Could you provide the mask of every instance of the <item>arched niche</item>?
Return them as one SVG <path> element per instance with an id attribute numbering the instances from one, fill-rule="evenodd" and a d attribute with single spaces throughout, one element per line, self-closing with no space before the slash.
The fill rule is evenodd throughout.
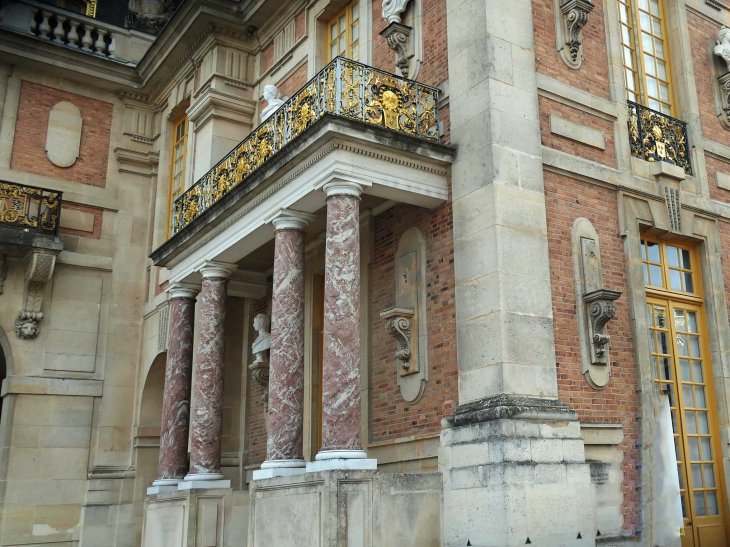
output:
<path id="1" fill-rule="evenodd" d="M 136 473 L 138 477 L 142 478 L 146 486 L 150 486 L 152 481 L 156 478 L 159 453 L 159 442 L 163 403 L 166 361 L 167 353 L 163 352 L 157 355 L 152 362 L 145 377 L 140 402 L 135 439 L 135 447 L 137 451 Z"/>

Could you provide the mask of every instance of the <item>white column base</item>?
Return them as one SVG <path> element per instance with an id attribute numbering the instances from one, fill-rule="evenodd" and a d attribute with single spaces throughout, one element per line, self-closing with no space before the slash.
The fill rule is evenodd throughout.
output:
<path id="1" fill-rule="evenodd" d="M 178 483 L 178 491 L 201 489 L 225 489 L 231 487 L 231 480 L 188 480 Z"/>
<path id="2" fill-rule="evenodd" d="M 183 480 L 187 482 L 192 481 L 210 481 L 223 480 L 225 476 L 221 473 L 188 473 Z"/>
<path id="3" fill-rule="evenodd" d="M 181 479 L 177 479 L 173 478 L 174 479 L 157 479 L 151 484 L 154 486 L 172 486 L 177 485 L 180 481 L 181 483 Z"/>
<path id="4" fill-rule="evenodd" d="M 318 453 L 315 458 L 317 461 L 335 459 L 367 459 L 367 453 L 363 450 L 325 450 Z"/>
<path id="5" fill-rule="evenodd" d="M 177 492 L 178 490 L 178 483 L 173 484 L 163 485 L 154 485 L 151 487 L 147 488 L 147 495 L 164 494 L 162 493 Z"/>
<path id="6" fill-rule="evenodd" d="M 294 459 L 290 460 L 268 460 L 264 461 L 261 465 L 261 469 L 288 468 L 304 468 L 306 464 L 304 460 L 300 459 Z"/>
<path id="7" fill-rule="evenodd" d="M 306 470 L 308 473 L 332 470 L 377 470 L 377 459 L 358 458 L 338 459 L 325 459 L 311 462 L 307 462 Z"/>
<path id="8" fill-rule="evenodd" d="M 299 467 L 278 467 L 256 470 L 253 471 L 252 478 L 254 481 L 279 477 L 286 477 L 304 474 L 307 469 L 303 466 Z"/>

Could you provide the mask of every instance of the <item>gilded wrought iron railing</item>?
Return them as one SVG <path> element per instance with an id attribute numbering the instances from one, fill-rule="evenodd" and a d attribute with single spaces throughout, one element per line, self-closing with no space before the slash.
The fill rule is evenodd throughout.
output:
<path id="1" fill-rule="evenodd" d="M 49 234 L 58 234 L 62 196 L 62 192 L 54 191 L 36 187 L 0 181 L 0 226 L 7 225 L 30 229 Z"/>
<path id="2" fill-rule="evenodd" d="M 629 118 L 628 124 L 630 143 L 631 155 L 650 162 L 663 161 L 682 167 L 687 175 L 692 174 L 688 145 L 686 125 L 687 123 L 628 100 Z"/>
<path id="3" fill-rule="evenodd" d="M 173 209 L 172 234 L 178 233 L 302 133 L 325 113 L 386 127 L 397 132 L 437 142 L 439 138 L 438 121 L 438 89 L 361 64 L 339 56 L 316 75 L 207 173 L 176 200 Z"/>

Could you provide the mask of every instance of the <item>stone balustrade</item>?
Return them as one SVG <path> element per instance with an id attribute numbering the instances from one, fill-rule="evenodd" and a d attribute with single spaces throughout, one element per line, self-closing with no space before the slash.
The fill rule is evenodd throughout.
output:
<path id="1" fill-rule="evenodd" d="M 115 33 L 96 23 L 90 23 L 87 18 L 79 17 L 77 18 L 48 9 L 34 8 L 34 12 L 30 22 L 30 32 L 42 40 L 52 41 L 53 43 L 79 49 L 86 52 L 110 58 L 115 58 L 116 44 Z"/>

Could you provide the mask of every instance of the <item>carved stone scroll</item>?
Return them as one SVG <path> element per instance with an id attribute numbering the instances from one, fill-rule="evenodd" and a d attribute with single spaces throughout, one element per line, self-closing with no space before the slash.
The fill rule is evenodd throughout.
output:
<path id="1" fill-rule="evenodd" d="M 408 78 L 410 61 L 414 57 L 413 46 L 411 36 L 413 28 L 398 22 L 392 22 L 380 33 L 386 40 L 389 47 L 394 50 L 396 55 L 395 64 L 400 76 Z"/>
<path id="2" fill-rule="evenodd" d="M 582 44 L 583 40 L 582 30 L 588 22 L 589 13 L 594 9 L 594 4 L 589 0 L 556 0 L 556 30 L 557 48 L 563 60 L 569 67 L 576 69 L 580 67 L 584 58 L 583 48 Z"/>
<path id="3" fill-rule="evenodd" d="M 582 371 L 590 385 L 596 389 L 602 389 L 607 385 L 610 378 L 610 368 L 609 347 L 610 337 L 606 331 L 606 326 L 616 313 L 614 301 L 621 296 L 621 292 L 610 290 L 603 288 L 600 248 L 598 235 L 592 224 L 586 218 L 577 218 L 572 226 L 572 244 L 577 316 L 580 336 Z"/>
<path id="4" fill-rule="evenodd" d="M 418 228 L 412 227 L 401 236 L 396 255 L 396 307 L 383 311 L 380 315 L 386 322 L 385 329 L 397 341 L 397 349 L 393 356 L 396 366 L 397 382 L 404 400 L 409 403 L 416 402 L 422 396 L 428 377 L 428 354 L 425 267 L 425 238 Z"/>
<path id="5" fill-rule="evenodd" d="M 46 283 L 52 278 L 56 259 L 56 253 L 40 252 L 32 252 L 26 257 L 24 283 L 23 307 L 20 311 L 16 320 L 15 329 L 16 336 L 21 339 L 35 339 L 39 333 L 39 323 L 43 317 L 41 310 L 42 299 Z"/>

